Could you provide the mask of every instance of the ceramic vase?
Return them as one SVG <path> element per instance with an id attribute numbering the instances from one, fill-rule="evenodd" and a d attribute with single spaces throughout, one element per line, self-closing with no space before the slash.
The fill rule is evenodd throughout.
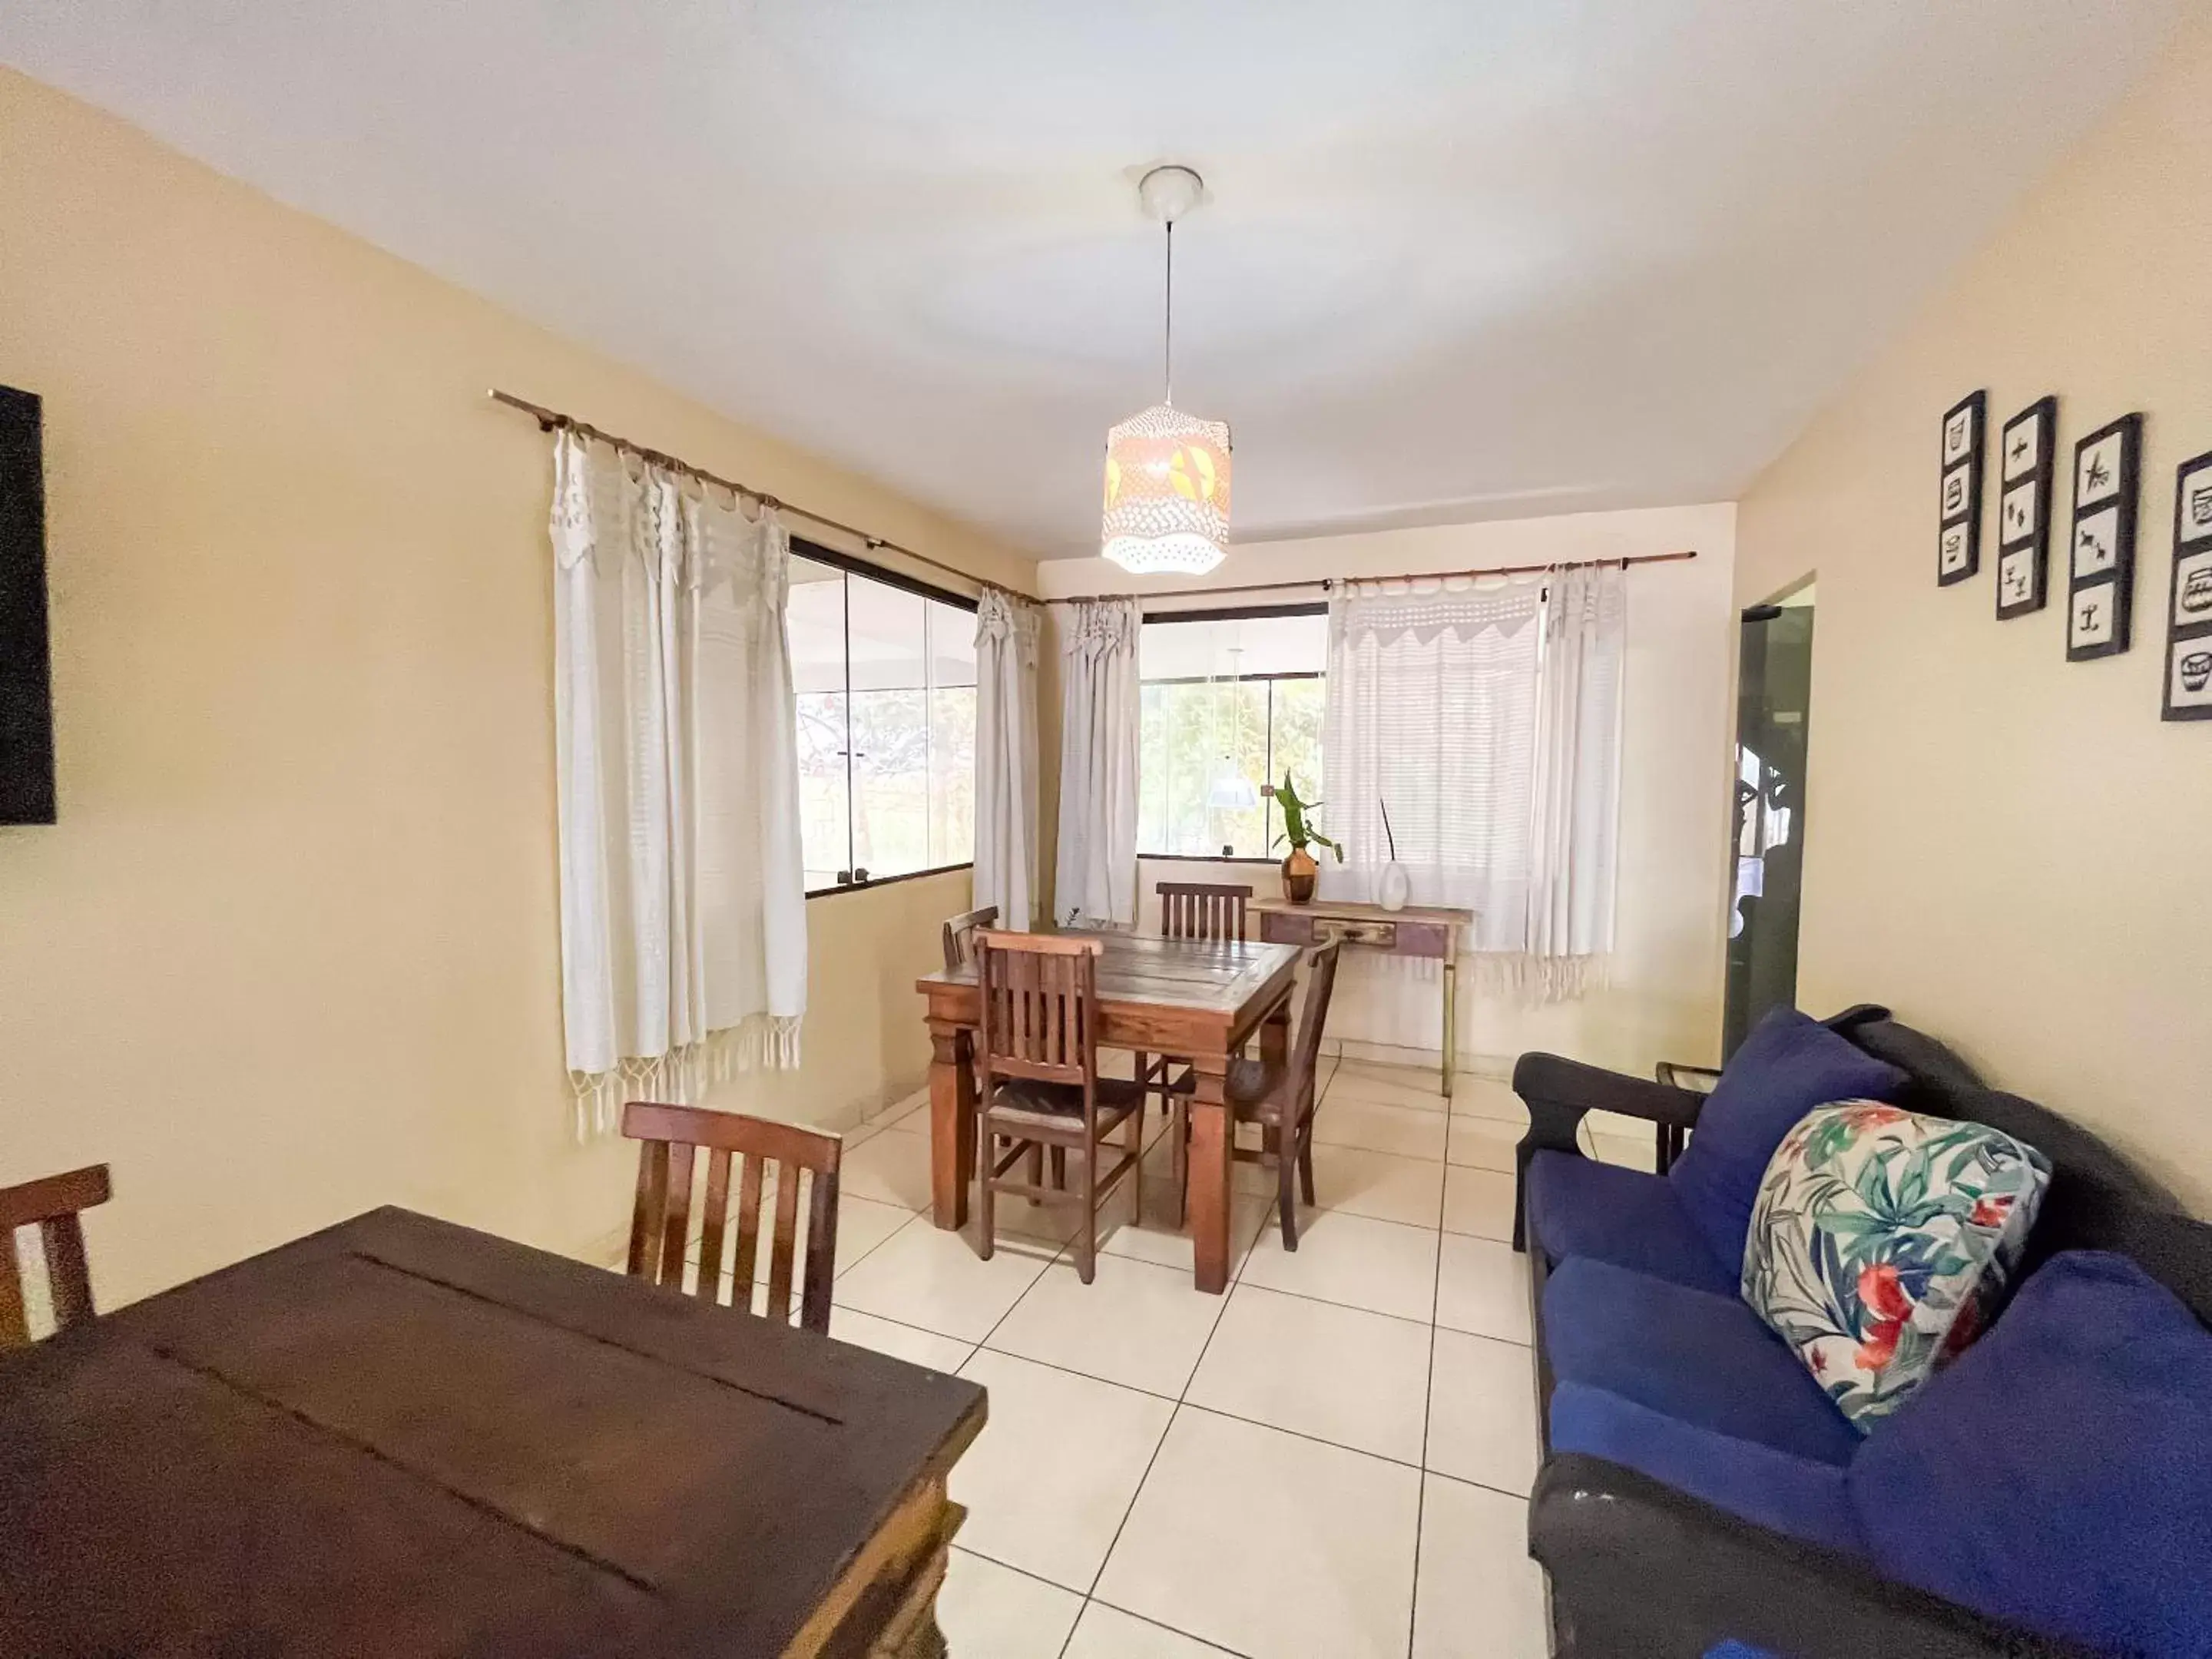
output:
<path id="1" fill-rule="evenodd" d="M 1379 905 L 1384 911 L 1394 913 L 1402 910 L 1408 901 L 1410 891 L 1409 878 L 1401 866 L 1394 861 L 1386 864 L 1380 875 L 1377 895 Z"/>
<path id="2" fill-rule="evenodd" d="M 1286 897 L 1293 903 L 1303 904 L 1310 902 L 1313 897 L 1318 871 L 1316 861 L 1302 848 L 1292 850 L 1283 860 L 1281 868 Z"/>

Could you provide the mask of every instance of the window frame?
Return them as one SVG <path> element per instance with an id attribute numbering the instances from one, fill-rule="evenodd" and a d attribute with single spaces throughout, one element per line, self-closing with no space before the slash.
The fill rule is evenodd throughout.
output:
<path id="1" fill-rule="evenodd" d="M 839 570 L 846 577 L 858 576 L 975 615 L 980 600 L 793 534 L 789 540 L 792 555 Z M 854 799 L 854 762 L 849 738 L 852 664 L 849 586 L 841 589 L 841 616 L 848 738 L 846 747 L 847 862 L 848 875 L 852 859 L 852 805 Z M 973 868 L 973 857 L 966 860 L 857 880 L 849 879 L 805 890 L 806 900 L 875 888 Z"/>
<path id="2" fill-rule="evenodd" d="M 1265 618 L 1327 615 L 1329 608 L 1326 600 L 1178 610 L 1141 616 L 1139 625 L 1241 621 Z M 1326 659 L 1322 667 L 1314 671 L 1277 671 L 1239 676 L 1241 684 L 1268 683 L 1266 729 L 1268 781 L 1272 781 L 1273 753 L 1273 681 L 1327 681 Z M 1145 851 L 1140 846 L 1137 855 L 1139 861 L 1225 864 L 1276 866 L 1282 861 L 1266 851 L 1261 855 L 1189 854 Z M 1177 685 L 1218 683 L 1218 677 L 1184 676 L 1139 680 L 1139 690 L 1149 685 Z M 1267 829 L 1274 814 L 1273 803 L 1267 799 L 1262 817 L 1262 835 L 1272 840 Z"/>

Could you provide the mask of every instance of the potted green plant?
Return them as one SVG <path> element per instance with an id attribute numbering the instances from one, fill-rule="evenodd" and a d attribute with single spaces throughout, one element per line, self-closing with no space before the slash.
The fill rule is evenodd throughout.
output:
<path id="1" fill-rule="evenodd" d="M 1281 784 L 1263 786 L 1262 793 L 1275 799 L 1282 815 L 1283 827 L 1273 845 L 1287 842 L 1291 849 L 1281 866 L 1286 896 L 1294 903 L 1308 903 L 1313 897 L 1318 871 L 1317 862 L 1306 849 L 1310 844 L 1329 848 L 1340 865 L 1345 858 L 1341 844 L 1322 835 L 1309 823 L 1308 815 L 1322 803 L 1302 801 L 1295 788 L 1291 775 L 1287 770 Z"/>

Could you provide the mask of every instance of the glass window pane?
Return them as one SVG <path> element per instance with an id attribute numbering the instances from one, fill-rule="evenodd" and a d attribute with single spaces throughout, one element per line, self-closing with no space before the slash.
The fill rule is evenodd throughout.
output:
<path id="1" fill-rule="evenodd" d="M 1140 704 L 1139 848 L 1148 853 L 1176 856 L 1265 857 L 1263 808 L 1258 788 L 1267 762 L 1266 684 L 1216 682 L 1144 687 Z"/>
<path id="2" fill-rule="evenodd" d="M 1270 781 L 1279 783 L 1287 769 L 1293 778 L 1301 800 L 1324 800 L 1322 743 L 1326 679 L 1318 677 L 1310 679 L 1279 680 L 1273 683 Z M 1288 849 L 1274 846 L 1282 824 L 1272 800 L 1268 801 L 1267 833 L 1269 845 L 1279 854 Z M 1332 815 L 1325 809 L 1317 817 L 1325 833 Z"/>
<path id="3" fill-rule="evenodd" d="M 796 725 L 805 887 L 811 891 L 836 886 L 838 872 L 851 866 L 848 759 L 848 736 L 845 677 L 845 589 L 843 572 L 795 556 L 791 562 L 791 587 L 787 619 L 796 696 Z"/>
<path id="4" fill-rule="evenodd" d="M 787 616 L 787 627 L 795 688 L 800 694 L 845 692 L 845 588 L 842 571 L 796 556 L 790 561 L 791 585 Z"/>
<path id="5" fill-rule="evenodd" d="M 1144 623 L 1139 634 L 1139 676 L 1145 680 L 1322 672 L 1326 666 L 1328 619 L 1324 614 L 1178 623 L 1165 619 Z"/>
<path id="6" fill-rule="evenodd" d="M 974 788 L 977 694 L 975 615 L 958 607 L 926 601 L 929 671 L 929 797 L 927 861 L 930 867 L 970 862 L 974 854 Z"/>
<path id="7" fill-rule="evenodd" d="M 855 868 L 865 868 L 873 879 L 928 867 L 930 728 L 925 599 L 915 594 L 855 574 L 847 580 L 851 696 L 850 719 L 853 771 L 852 836 Z"/>

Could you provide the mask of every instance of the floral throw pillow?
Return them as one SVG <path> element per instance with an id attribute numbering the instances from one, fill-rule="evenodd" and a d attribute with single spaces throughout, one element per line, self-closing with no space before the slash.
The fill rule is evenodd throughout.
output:
<path id="1" fill-rule="evenodd" d="M 1786 1134 L 1770 1162 L 1756 1200 L 1741 1276 L 1743 1299 L 1790 1345 L 1843 1413 L 1863 1434 L 1894 1410 L 1940 1365 L 1966 1346 L 1995 1315 L 2023 1249 L 2050 1176 L 2042 1154 L 2001 1131 L 1860 1100 L 1818 1107 Z"/>

